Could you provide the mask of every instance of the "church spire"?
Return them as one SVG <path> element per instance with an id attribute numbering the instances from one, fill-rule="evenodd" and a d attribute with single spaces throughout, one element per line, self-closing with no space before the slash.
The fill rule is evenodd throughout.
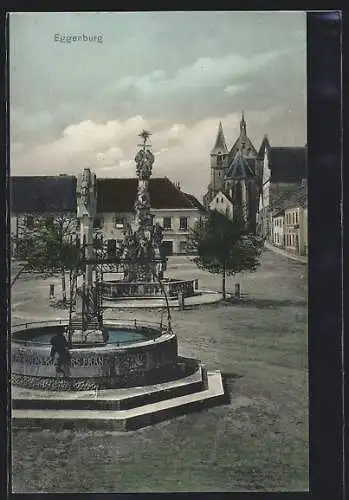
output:
<path id="1" fill-rule="evenodd" d="M 220 120 L 216 139 L 215 144 L 211 152 L 211 154 L 215 155 L 218 154 L 227 154 L 228 150 L 226 145 L 222 124 Z"/>
<path id="2" fill-rule="evenodd" d="M 244 138 L 245 140 L 246 136 L 246 122 L 244 116 L 244 111 L 242 111 L 242 115 L 240 123 L 240 136 Z"/>

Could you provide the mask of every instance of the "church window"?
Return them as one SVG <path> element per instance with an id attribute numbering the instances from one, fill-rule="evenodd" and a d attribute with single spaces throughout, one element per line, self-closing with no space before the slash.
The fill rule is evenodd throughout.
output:
<path id="1" fill-rule="evenodd" d="M 223 197 L 221 197 L 221 203 L 223 203 Z"/>

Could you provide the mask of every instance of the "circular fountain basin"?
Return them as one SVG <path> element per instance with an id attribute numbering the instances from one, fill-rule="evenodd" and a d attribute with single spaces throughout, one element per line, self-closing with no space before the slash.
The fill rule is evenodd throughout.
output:
<path id="1" fill-rule="evenodd" d="M 51 348 L 50 339 L 59 332 L 63 332 L 68 322 L 57 322 L 31 323 L 14 327 L 12 331 L 12 342 L 11 355 L 12 363 L 11 376 L 13 384 L 34 389 L 61 390 L 82 390 L 116 388 L 148 384 L 155 380 L 168 379 L 170 372 L 174 370 L 177 362 L 178 354 L 176 336 L 172 333 L 168 333 L 158 324 L 130 321 L 117 322 L 109 321 L 104 324 L 107 335 L 107 344 L 91 346 L 82 344 L 69 349 L 69 357 L 65 376 L 57 375 L 55 365 L 50 356 Z"/>
<path id="2" fill-rule="evenodd" d="M 103 280 L 102 291 L 103 299 L 109 300 L 113 300 L 125 298 L 139 299 L 156 298 L 163 297 L 164 294 L 163 289 L 169 298 L 177 298 L 179 293 L 182 293 L 184 297 L 190 297 L 194 296 L 198 287 L 198 280 L 196 279 L 187 280 L 171 279 L 164 279 L 162 282 L 162 286 L 157 282 L 128 282 L 121 279 L 117 280 Z"/>

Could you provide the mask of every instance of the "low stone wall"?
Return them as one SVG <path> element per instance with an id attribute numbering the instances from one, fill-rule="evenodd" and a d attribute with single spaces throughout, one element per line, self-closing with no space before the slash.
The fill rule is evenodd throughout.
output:
<path id="1" fill-rule="evenodd" d="M 84 390 L 125 387 L 143 384 L 154 372 L 165 373 L 177 364 L 177 339 L 174 334 L 161 336 L 153 340 L 147 340 L 136 344 L 120 346 L 113 344 L 95 347 L 82 347 L 69 350 L 69 360 L 66 367 L 67 371 L 64 377 L 56 374 L 56 368 L 50 356 L 51 345 L 35 344 L 18 339 L 20 332 L 16 332 L 17 340 L 12 341 L 11 358 L 11 376 L 13 384 L 34 389 L 63 390 Z"/>
<path id="2" fill-rule="evenodd" d="M 163 290 L 159 283 L 155 282 L 143 283 L 132 283 L 121 280 L 111 280 L 103 282 L 102 294 L 104 299 L 110 300 L 122 298 L 155 298 L 163 296 Z M 190 297 L 195 295 L 195 292 L 198 288 L 198 280 L 174 280 L 164 280 L 162 284 L 168 297 L 173 298 L 177 297 L 179 293 L 182 293 L 184 297 Z"/>

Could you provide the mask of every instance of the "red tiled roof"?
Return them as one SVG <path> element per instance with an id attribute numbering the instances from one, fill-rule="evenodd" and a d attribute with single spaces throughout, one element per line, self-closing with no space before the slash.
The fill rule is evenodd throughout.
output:
<path id="1" fill-rule="evenodd" d="M 137 192 L 137 178 L 105 178 L 103 179 L 97 179 L 97 212 L 128 212 L 133 211 Z M 167 178 L 152 178 L 149 182 L 150 204 L 153 209 L 188 209 L 197 208 L 192 201 L 183 193 Z"/>

